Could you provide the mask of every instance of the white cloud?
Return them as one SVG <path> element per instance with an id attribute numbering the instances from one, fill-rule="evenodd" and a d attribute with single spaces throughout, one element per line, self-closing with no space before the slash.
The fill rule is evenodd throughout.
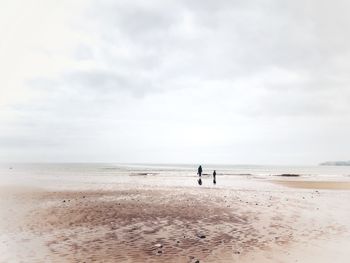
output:
<path id="1" fill-rule="evenodd" d="M 342 0 L 332 4 L 316 1 L 295 1 L 291 2 L 267 1 L 244 2 L 223 0 L 217 1 L 123 1 L 31 1 L 0 1 L 0 73 L 0 119 L 2 126 L 0 133 L 0 155 L 3 159 L 23 161 L 113 161 L 257 163 L 312 163 L 328 159 L 348 159 L 348 152 L 343 146 L 350 128 L 348 102 L 350 98 L 348 31 L 350 21 L 346 13 L 349 4 Z"/>

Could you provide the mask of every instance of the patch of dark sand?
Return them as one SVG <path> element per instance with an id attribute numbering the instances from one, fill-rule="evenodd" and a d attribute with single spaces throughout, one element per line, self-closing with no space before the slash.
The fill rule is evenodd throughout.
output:
<path id="1" fill-rule="evenodd" d="M 235 211 L 221 204 L 220 199 L 210 198 L 195 194 L 180 194 L 173 191 L 135 191 L 85 192 L 58 192 L 44 193 L 39 200 L 58 200 L 55 204 L 44 209 L 32 211 L 26 224 L 29 229 L 41 234 L 46 233 L 47 237 L 47 244 L 53 254 L 64 261 L 75 262 L 83 260 L 91 261 L 95 260 L 112 261 L 153 262 L 188 262 L 188 255 L 200 259 L 204 259 L 219 247 L 224 247 L 229 250 L 235 249 L 243 252 L 257 247 L 262 248 L 268 245 L 265 238 L 255 239 L 255 233 L 260 232 L 252 224 L 255 217 L 254 213 L 246 212 L 237 206 Z M 157 248 L 154 244 L 162 244 L 162 248 Z M 62 203 L 62 199 L 72 201 Z M 243 228 L 245 231 L 236 231 Z"/>
<path id="2" fill-rule="evenodd" d="M 81 192 L 67 191 L 42 193 L 36 197 L 40 203 L 50 201 L 50 205 L 34 210 L 29 214 L 24 230 L 28 229 L 39 235 L 44 236 L 51 254 L 48 258 L 56 258 L 61 262 L 90 262 L 94 261 L 113 262 L 189 262 L 189 257 L 203 261 L 208 258 L 216 262 L 222 260 L 219 255 L 214 257 L 216 251 L 224 251 L 225 255 L 230 254 L 235 258 L 244 254 L 257 249 L 264 250 L 273 245 L 286 245 L 292 240 L 296 238 L 293 226 L 281 212 L 272 212 L 272 208 L 262 207 L 251 204 L 242 205 L 239 198 L 223 195 L 220 191 L 202 191 L 191 193 L 186 190 L 172 189 L 170 190 L 135 190 L 113 191 L 89 191 Z M 266 229 L 274 229 L 273 233 L 267 233 Z M 230 202 L 231 208 L 226 207 L 226 202 Z M 63 204 L 62 200 L 72 200 Z M 289 220 L 297 221 L 297 217 Z"/>

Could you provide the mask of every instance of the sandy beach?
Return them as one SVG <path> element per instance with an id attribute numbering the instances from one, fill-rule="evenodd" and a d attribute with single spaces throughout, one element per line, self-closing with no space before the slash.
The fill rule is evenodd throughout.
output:
<path id="1" fill-rule="evenodd" d="M 220 184 L 220 179 L 218 175 L 218 186 L 212 186 L 210 176 L 205 176 L 203 186 L 197 185 L 195 175 L 186 179 L 194 184 L 183 186 L 170 186 L 162 184 L 164 178 L 161 171 L 141 173 L 130 169 L 126 173 L 124 183 L 104 183 L 78 178 L 73 182 L 57 183 L 54 176 L 38 183 L 24 186 L 9 184 L 1 186 L 1 221 L 0 262 L 347 262 L 350 257 L 350 209 L 348 204 L 350 193 L 347 182 L 324 181 L 320 182 L 301 179 L 293 180 L 283 178 L 271 179 L 252 178 L 248 176 L 230 177 L 231 184 L 228 188 Z M 172 179 L 176 180 L 176 172 Z"/>
<path id="2" fill-rule="evenodd" d="M 305 1 L 155 0 L 0 0 L 0 263 L 350 263 L 350 1 Z"/>

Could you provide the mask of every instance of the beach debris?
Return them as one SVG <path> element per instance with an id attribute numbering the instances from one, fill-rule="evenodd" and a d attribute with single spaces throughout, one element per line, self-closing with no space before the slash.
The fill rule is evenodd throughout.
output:
<path id="1" fill-rule="evenodd" d="M 143 172 L 139 173 L 132 173 L 128 175 L 130 176 L 151 176 L 159 174 L 157 173 L 152 173 Z"/>
<path id="2" fill-rule="evenodd" d="M 159 255 L 163 253 L 161 250 L 158 250 L 157 253 Z"/>
<path id="3" fill-rule="evenodd" d="M 275 175 L 275 176 L 290 177 L 298 177 L 301 175 L 297 174 L 278 174 L 280 175 Z"/>
<path id="4" fill-rule="evenodd" d="M 64 199 L 63 202 L 66 202 Z"/>
<path id="5" fill-rule="evenodd" d="M 198 259 L 194 262 L 196 263 L 200 263 L 200 261 Z"/>
<path id="6" fill-rule="evenodd" d="M 164 246 L 162 244 L 158 243 L 154 245 L 154 246 L 158 248 L 162 248 Z"/>
<path id="7" fill-rule="evenodd" d="M 197 234 L 197 238 L 198 237 L 202 239 L 206 238 L 207 237 L 203 234 Z"/>

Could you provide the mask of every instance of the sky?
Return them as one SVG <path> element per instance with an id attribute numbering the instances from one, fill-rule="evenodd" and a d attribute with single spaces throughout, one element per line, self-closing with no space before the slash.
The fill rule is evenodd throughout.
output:
<path id="1" fill-rule="evenodd" d="M 59 0 L 0 0 L 0 162 L 104 162 L 127 163 L 182 163 L 312 165 L 325 161 L 350 160 L 350 44 L 350 2 L 345 0 L 326 1 L 314 0 L 296 0 L 292 1 L 266 0 L 239 1 L 235 0 Z"/>

